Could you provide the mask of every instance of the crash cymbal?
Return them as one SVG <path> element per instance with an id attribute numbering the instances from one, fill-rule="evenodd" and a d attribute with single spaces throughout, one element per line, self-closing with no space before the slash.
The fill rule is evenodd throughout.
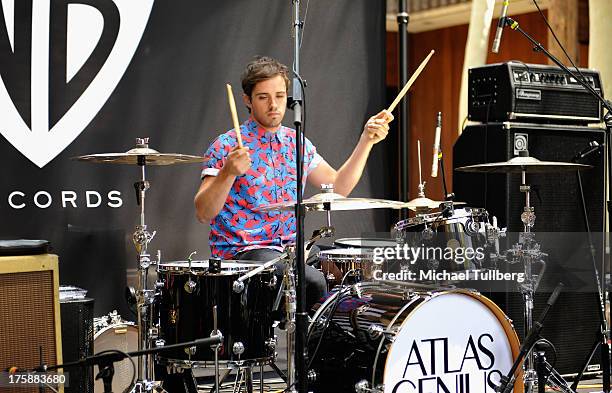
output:
<path id="1" fill-rule="evenodd" d="M 424 197 L 419 197 L 412 200 L 404 204 L 403 208 L 407 208 L 414 211 L 425 209 L 434 209 L 438 208 L 442 204 L 449 201 L 437 201 Z M 465 205 L 465 202 L 459 202 L 453 201 L 453 205 Z"/>
<path id="2" fill-rule="evenodd" d="M 81 161 L 97 163 L 119 164 L 140 165 L 168 165 L 186 163 L 200 163 L 207 160 L 203 157 L 190 155 L 169 153 L 161 153 L 156 150 L 145 147 L 138 147 L 123 153 L 106 153 L 86 155 L 72 158 Z"/>
<path id="3" fill-rule="evenodd" d="M 533 157 L 515 157 L 508 161 L 502 162 L 489 163 L 460 167 L 454 170 L 462 172 L 485 173 L 519 173 L 523 172 L 530 173 L 548 173 L 572 171 L 583 169 L 589 169 L 593 166 L 580 164 L 564 162 L 541 161 Z"/>
<path id="4" fill-rule="evenodd" d="M 337 211 L 358 210 L 382 208 L 399 209 L 403 207 L 404 203 L 397 201 L 367 198 L 347 198 L 335 193 L 320 193 L 303 200 L 306 211 Z M 293 211 L 296 201 L 289 201 L 272 204 L 259 207 L 255 210 L 263 212 L 284 211 Z"/>

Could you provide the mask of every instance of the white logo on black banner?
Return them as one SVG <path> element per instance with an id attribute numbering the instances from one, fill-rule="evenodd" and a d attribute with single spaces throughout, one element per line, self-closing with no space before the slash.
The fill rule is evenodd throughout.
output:
<path id="1" fill-rule="evenodd" d="M 136 50 L 148 21 L 154 0 L 1 0 L 0 35 L 0 132 L 12 145 L 37 166 L 42 168 L 62 151 L 85 129 L 107 100 L 122 77 Z"/>

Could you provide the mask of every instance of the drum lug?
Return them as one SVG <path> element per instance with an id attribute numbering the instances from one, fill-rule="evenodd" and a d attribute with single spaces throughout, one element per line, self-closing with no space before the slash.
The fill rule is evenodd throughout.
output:
<path id="1" fill-rule="evenodd" d="M 244 282 L 243 281 L 235 280 L 233 283 L 232 287 L 233 291 L 234 292 L 238 294 L 242 292 L 244 290 L 245 286 Z"/>
<path id="2" fill-rule="evenodd" d="M 240 355 L 244 353 L 245 349 L 245 347 L 243 343 L 239 341 L 238 341 L 233 344 L 232 350 L 234 354 L 239 356 Z"/>
<path id="3" fill-rule="evenodd" d="M 196 346 L 192 346 L 190 347 L 184 348 L 184 352 L 188 355 L 190 356 L 194 356 L 197 352 L 197 348 Z"/>
<path id="4" fill-rule="evenodd" d="M 157 327 L 153 327 L 149 329 L 149 338 L 152 340 L 154 340 L 158 338 L 159 334 L 159 330 Z"/>
<path id="5" fill-rule="evenodd" d="M 370 388 L 370 384 L 367 380 L 363 379 L 355 384 L 355 389 L 356 393 L 380 393 L 384 392 L 384 385 L 378 385 L 378 386 L 374 388 Z"/>
<path id="6" fill-rule="evenodd" d="M 158 289 L 163 289 L 165 286 L 165 280 L 157 280 L 155 283 L 155 288 Z"/>
<path id="7" fill-rule="evenodd" d="M 184 284 L 184 288 L 185 292 L 189 293 L 189 294 L 193 293 L 196 287 L 197 287 L 197 283 L 191 279 L 191 275 L 188 279 L 188 281 Z"/>
<path id="8" fill-rule="evenodd" d="M 174 309 L 172 309 L 168 311 L 168 319 L 170 324 L 175 325 L 177 321 L 177 311 Z"/>
<path id="9" fill-rule="evenodd" d="M 156 340 L 155 341 L 155 347 L 164 347 L 165 345 L 165 340 L 163 339 L 158 339 Z"/>
<path id="10" fill-rule="evenodd" d="M 276 350 L 277 344 L 277 340 L 276 336 L 271 338 L 270 338 L 267 340 L 265 342 L 266 347 L 268 348 L 270 352 L 274 352 Z"/>
<path id="11" fill-rule="evenodd" d="M 434 232 L 432 228 L 428 226 L 422 231 L 422 238 L 423 240 L 428 241 L 432 239 L 434 235 Z"/>
<path id="12" fill-rule="evenodd" d="M 383 335 L 384 331 L 383 327 L 379 325 L 375 324 L 371 324 L 368 328 L 368 333 L 369 337 L 373 340 L 377 339 Z"/>
<path id="13" fill-rule="evenodd" d="M 360 300 L 362 297 L 362 291 L 361 284 L 358 283 L 351 286 L 351 295 L 358 297 Z"/>
<path id="14" fill-rule="evenodd" d="M 271 289 L 275 289 L 277 284 L 278 280 L 276 276 L 277 275 L 272 275 L 269 282 L 268 283 L 268 287 Z"/>

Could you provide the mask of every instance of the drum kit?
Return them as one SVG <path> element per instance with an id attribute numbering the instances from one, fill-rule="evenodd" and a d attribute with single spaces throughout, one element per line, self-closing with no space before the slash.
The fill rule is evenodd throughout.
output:
<path id="1" fill-rule="evenodd" d="M 494 392 L 519 353 L 519 340 L 511 322 L 495 304 L 475 290 L 458 289 L 449 283 L 430 282 L 424 283 L 375 278 L 373 271 L 376 250 L 395 247 L 402 244 L 419 245 L 436 235 L 459 248 L 492 245 L 504 233 L 485 209 L 468 207 L 452 200 L 436 201 L 426 198 L 422 182 L 418 198 L 408 202 L 363 198 L 347 198 L 334 193 L 332 185 L 323 185 L 321 193 L 302 201 L 305 212 L 326 212 L 327 222 L 306 245 L 308 249 L 316 240 L 334 235 L 331 212 L 380 208 L 412 210 L 416 215 L 397 223 L 388 239 L 348 238 L 335 240 L 333 249 L 321 251 L 318 258 L 320 268 L 328 283 L 329 295 L 311 310 L 311 320 L 307 334 L 307 360 L 310 389 L 319 392 L 355 391 L 361 393 L 398 393 L 412 391 Z M 139 275 L 138 287 L 135 291 L 137 316 L 135 325 L 110 316 L 98 321 L 97 336 L 119 326 L 138 335 L 138 350 L 177 344 L 215 335 L 223 335 L 222 343 L 209 348 L 185 347 L 138 358 L 136 392 L 161 391 L 153 375 L 154 366 L 179 369 L 215 366 L 215 383 L 210 391 L 218 391 L 231 370 L 237 370 L 234 392 L 243 380 L 248 392 L 253 390 L 253 367 L 259 366 L 263 393 L 263 365 L 270 365 L 283 375 L 289 391 L 295 391 L 294 345 L 296 298 L 294 269 L 295 247 L 288 247 L 280 257 L 265 263 L 234 260 L 192 260 L 193 253 L 186 261 L 162 262 L 159 252 L 156 259 L 150 256 L 148 247 L 156 232 L 148 230 L 145 219 L 146 192 L 150 186 L 146 178 L 146 166 L 204 162 L 204 157 L 161 153 L 148 147 L 148 138 L 142 138 L 129 152 L 87 155 L 75 159 L 96 163 L 137 165 L 140 169 L 140 178 L 136 183 L 140 220 L 133 235 Z M 532 329 L 533 295 L 537 288 L 537 276 L 533 269 L 546 258 L 534 236 L 535 212 L 530 203 L 530 187 L 525 180 L 528 173 L 572 171 L 589 168 L 580 164 L 542 161 L 523 155 L 505 162 L 481 164 L 455 169 L 459 171 L 483 173 L 520 173 L 522 177 L 521 192 L 525 194 L 525 207 L 520 217 L 525 227 L 518 243 L 504 253 L 495 248 L 496 261 L 522 262 L 526 279 L 519 287 L 525 301 L 525 332 Z M 285 377 L 275 365 L 277 339 L 274 334 L 275 309 L 283 310 L 287 342 L 288 369 Z M 534 354 L 530 354 L 510 385 L 518 391 L 532 392 L 537 382 L 534 366 Z M 261 207 L 264 212 L 293 211 L 295 203 L 283 202 Z M 282 283 L 277 282 L 273 267 L 281 259 L 287 266 Z M 487 269 L 468 258 L 464 264 L 451 267 L 456 270 Z M 149 268 L 156 268 L 157 280 L 151 287 L 148 282 Z M 220 375 L 220 366 L 227 368 L 225 375 Z M 570 392 L 566 386 L 557 386 L 563 391 Z"/>

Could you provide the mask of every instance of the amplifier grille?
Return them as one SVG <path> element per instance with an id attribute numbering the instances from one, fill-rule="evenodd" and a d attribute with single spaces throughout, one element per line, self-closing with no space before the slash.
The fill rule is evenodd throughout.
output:
<path id="1" fill-rule="evenodd" d="M 57 290 L 54 275 L 58 270 L 47 270 L 17 271 L 7 272 L 6 266 L 23 266 L 19 263 L 25 259 L 46 258 L 42 257 L 0 257 L 0 371 L 12 366 L 31 369 L 41 364 L 40 352 L 42 347 L 42 361 L 46 364 L 54 365 L 61 361 L 61 348 L 57 348 L 57 338 L 60 333 L 56 324 L 56 315 L 59 311 L 55 295 Z M 17 388 L 2 388 L 2 392 L 15 393 L 39 393 L 38 387 L 21 387 Z M 51 389 L 45 388 L 44 391 L 50 393 Z"/>
<path id="2" fill-rule="evenodd" d="M 538 114 L 567 116 L 574 116 L 578 118 L 599 118 L 598 105 L 594 98 L 582 92 L 577 92 L 565 91 L 561 92 L 553 90 L 541 90 L 542 100 L 538 101 L 520 99 L 516 99 L 515 112 L 519 113 Z"/>

